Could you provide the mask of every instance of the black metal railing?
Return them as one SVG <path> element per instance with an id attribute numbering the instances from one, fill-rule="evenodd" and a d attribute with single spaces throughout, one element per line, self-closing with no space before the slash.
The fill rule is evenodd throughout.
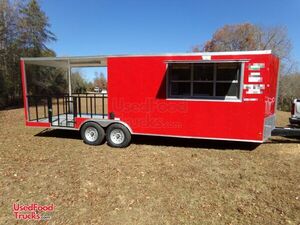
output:
<path id="1" fill-rule="evenodd" d="M 76 115 L 78 114 L 79 117 L 82 117 L 82 115 L 88 116 L 92 118 L 95 116 L 99 116 L 100 114 L 104 119 L 106 115 L 107 117 L 107 95 L 105 94 L 78 94 L 74 95 L 75 94 L 72 95 L 74 104 L 76 104 L 76 107 L 74 107 Z"/>
<path id="2" fill-rule="evenodd" d="M 47 97 L 43 96 L 27 96 L 28 108 L 28 117 L 29 121 L 38 121 L 45 118 L 48 118 L 48 108 Z"/>
<path id="3" fill-rule="evenodd" d="M 29 121 L 46 122 L 50 122 L 54 126 L 74 126 L 74 117 L 103 118 L 107 118 L 107 94 L 95 93 L 75 93 L 71 95 L 65 94 L 52 96 L 36 95 L 27 95 L 28 105 L 28 115 Z M 64 123 L 60 122 L 64 120 Z"/>

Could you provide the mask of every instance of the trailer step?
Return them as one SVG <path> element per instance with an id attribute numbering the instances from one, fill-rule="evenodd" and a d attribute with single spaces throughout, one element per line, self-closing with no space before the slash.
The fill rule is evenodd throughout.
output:
<path id="1" fill-rule="evenodd" d="M 299 137 L 300 140 L 300 128 L 284 127 L 276 127 L 276 128 L 272 130 L 272 134 L 270 135 L 275 136 L 292 137 Z"/>

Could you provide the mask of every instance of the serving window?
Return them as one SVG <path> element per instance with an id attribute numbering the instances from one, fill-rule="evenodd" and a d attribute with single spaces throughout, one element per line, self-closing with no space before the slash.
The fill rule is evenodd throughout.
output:
<path id="1" fill-rule="evenodd" d="M 170 63 L 168 66 L 168 98 L 181 98 L 204 99 L 209 99 L 238 100 L 240 97 L 241 77 L 242 63 L 238 62 L 219 62 L 215 63 Z"/>

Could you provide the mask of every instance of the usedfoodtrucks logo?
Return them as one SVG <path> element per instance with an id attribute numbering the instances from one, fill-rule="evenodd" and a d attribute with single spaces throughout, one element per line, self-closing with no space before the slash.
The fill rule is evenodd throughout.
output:
<path id="1" fill-rule="evenodd" d="M 54 211 L 54 204 L 46 205 L 41 205 L 37 203 L 34 203 L 25 205 L 17 203 L 13 203 L 12 210 L 13 208 L 13 213 L 16 219 L 19 220 L 34 220 L 38 221 L 43 220 L 48 220 L 52 217 L 51 216 L 44 214 L 46 213 Z"/>

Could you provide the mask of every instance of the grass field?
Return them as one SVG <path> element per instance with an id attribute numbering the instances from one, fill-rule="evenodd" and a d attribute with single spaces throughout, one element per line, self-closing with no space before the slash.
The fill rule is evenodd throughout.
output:
<path id="1" fill-rule="evenodd" d="M 15 220 L 12 208 L 13 203 L 29 204 L 34 203 L 55 205 L 54 211 L 47 214 L 51 217 L 49 221 L 33 222 L 29 224 L 126 224 L 237 224 L 300 224 L 300 140 L 275 137 L 266 143 L 258 146 L 237 143 L 148 137 L 133 137 L 133 143 L 126 149 L 112 149 L 105 144 L 97 147 L 85 145 L 76 131 L 44 131 L 38 128 L 25 128 L 22 109 L 13 110 L 0 111 L 0 224 L 25 224 L 25 222 Z M 287 124 L 289 113 L 278 112 L 278 125 L 283 126 Z"/>

